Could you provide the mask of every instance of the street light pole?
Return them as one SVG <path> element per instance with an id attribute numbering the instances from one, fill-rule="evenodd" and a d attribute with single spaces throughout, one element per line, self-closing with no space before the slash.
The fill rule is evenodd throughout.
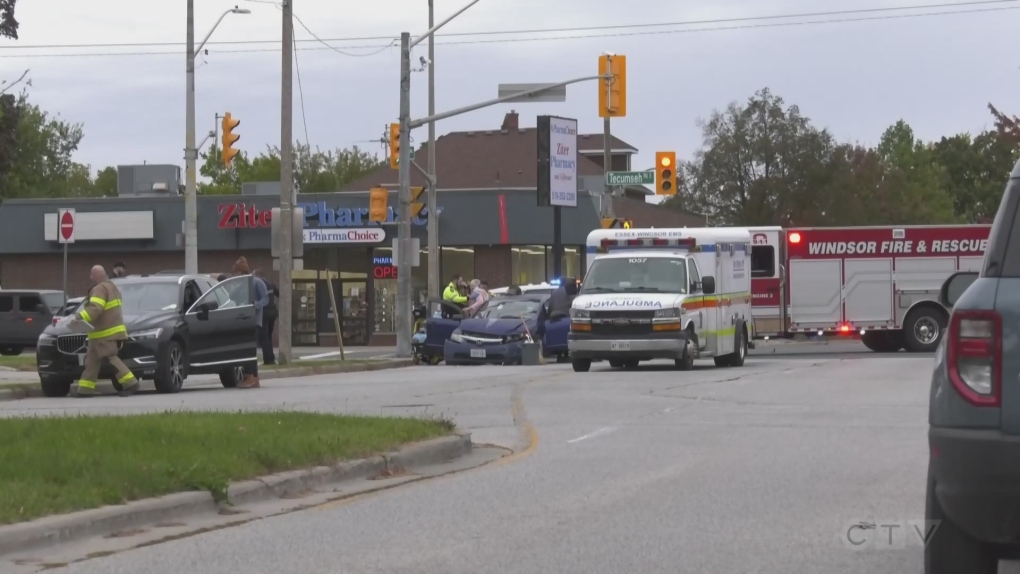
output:
<path id="1" fill-rule="evenodd" d="M 428 266 L 428 298 L 440 298 L 440 251 L 438 235 L 438 228 L 436 176 L 435 122 L 429 122 L 428 127 L 428 135 L 429 139 L 428 148 L 427 208 L 428 216 L 427 222 Z M 428 41 L 428 56 L 429 60 L 428 71 L 428 113 L 430 117 L 435 114 L 435 72 L 434 35 L 430 35 Z M 434 27 L 434 0 L 428 0 L 429 12 L 429 28 Z"/>
<path id="2" fill-rule="evenodd" d="M 228 14 L 251 14 L 250 10 L 237 8 L 226 10 L 219 18 L 197 48 L 195 47 L 194 0 L 187 0 L 186 96 L 186 145 L 185 150 L 186 170 L 184 241 L 185 249 L 185 272 L 189 274 L 198 274 L 197 215 L 197 166 L 198 148 L 196 144 L 195 65 L 196 56 L 204 47 L 215 30 Z"/>

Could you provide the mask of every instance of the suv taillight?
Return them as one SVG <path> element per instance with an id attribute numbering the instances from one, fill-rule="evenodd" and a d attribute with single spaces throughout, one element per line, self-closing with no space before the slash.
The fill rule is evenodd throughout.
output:
<path id="1" fill-rule="evenodd" d="M 1001 317 L 995 311 L 958 310 L 953 313 L 947 336 L 947 363 L 949 379 L 959 394 L 970 403 L 979 406 L 999 406 L 1001 397 L 1002 332 Z"/>

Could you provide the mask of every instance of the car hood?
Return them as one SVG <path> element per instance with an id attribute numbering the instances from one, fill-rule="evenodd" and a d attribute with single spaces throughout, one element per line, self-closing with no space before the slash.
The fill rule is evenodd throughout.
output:
<path id="1" fill-rule="evenodd" d="M 157 311 L 148 313 L 134 314 L 124 314 L 124 322 L 129 332 L 142 331 L 159 327 L 164 326 L 168 323 L 174 322 L 180 315 L 175 311 Z M 57 335 L 68 334 L 72 331 L 62 325 L 55 326 L 51 325 L 45 329 L 45 333 L 56 336 Z"/>
<path id="2" fill-rule="evenodd" d="M 505 336 L 525 331 L 525 329 L 521 319 L 517 318 L 494 319 L 480 318 L 462 320 L 460 328 L 464 332 L 477 333 L 483 335 Z M 528 329 L 534 329 L 535 319 L 527 319 Z"/>
<path id="3" fill-rule="evenodd" d="M 602 294 L 596 293 L 576 297 L 572 303 L 572 309 L 591 310 L 654 310 L 665 309 L 680 306 L 685 296 L 681 294 L 661 293 L 606 293 Z"/>

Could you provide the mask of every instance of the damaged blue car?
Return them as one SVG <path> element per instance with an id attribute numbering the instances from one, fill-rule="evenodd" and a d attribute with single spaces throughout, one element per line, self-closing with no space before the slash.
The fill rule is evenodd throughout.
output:
<path id="1" fill-rule="evenodd" d="M 548 318 L 548 295 L 534 295 L 506 296 L 491 299 L 475 316 L 461 320 L 459 325 L 450 335 L 444 346 L 444 360 L 447 365 L 490 364 L 518 365 L 523 363 L 523 343 L 530 341 L 541 342 L 544 356 L 567 360 L 567 338 L 570 322 L 568 317 Z"/>

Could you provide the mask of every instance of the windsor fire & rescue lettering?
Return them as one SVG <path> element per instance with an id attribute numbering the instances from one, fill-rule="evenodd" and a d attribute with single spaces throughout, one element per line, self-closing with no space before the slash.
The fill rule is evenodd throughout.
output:
<path id="1" fill-rule="evenodd" d="M 939 253 L 952 254 L 970 253 L 979 254 L 984 252 L 988 243 L 987 239 L 954 239 L 950 240 L 917 241 L 903 240 L 886 241 L 812 242 L 808 244 L 808 254 L 813 255 L 885 254 L 896 255 L 923 254 Z"/>

